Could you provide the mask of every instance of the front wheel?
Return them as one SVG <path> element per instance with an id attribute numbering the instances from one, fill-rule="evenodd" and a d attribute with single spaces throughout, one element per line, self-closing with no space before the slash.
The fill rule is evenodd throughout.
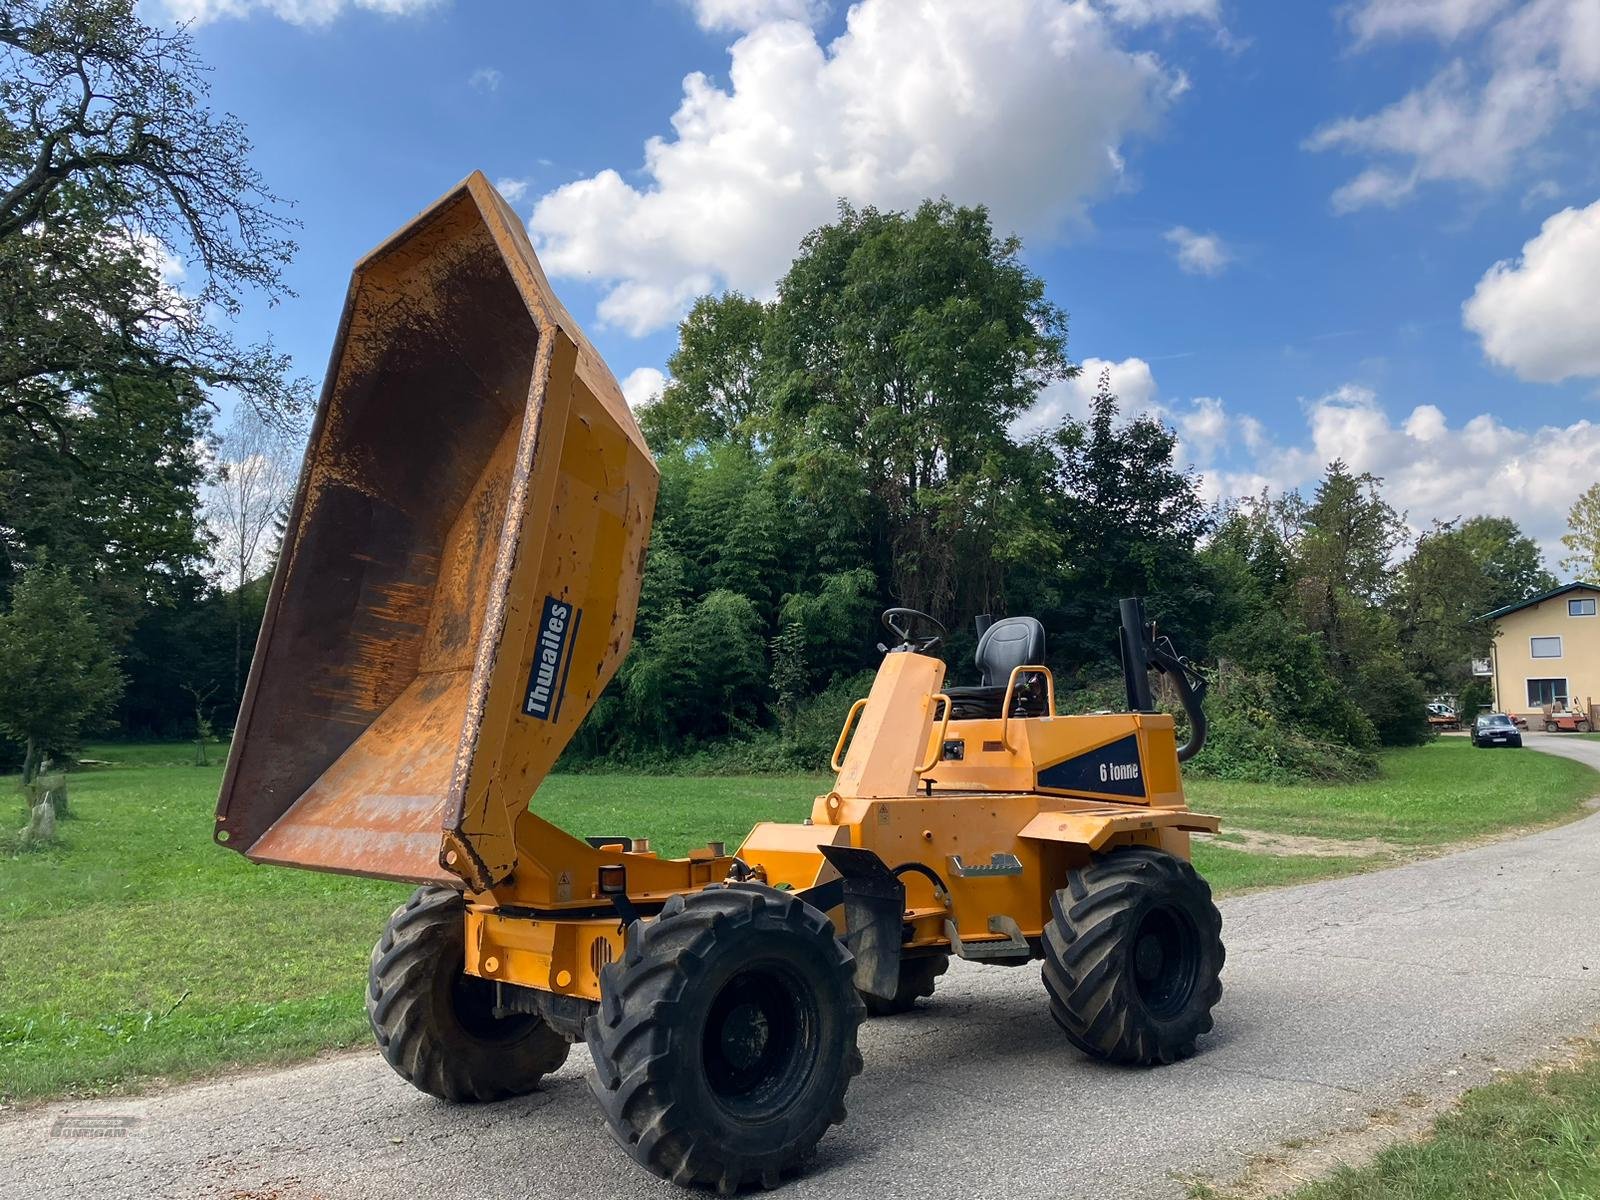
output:
<path id="1" fill-rule="evenodd" d="M 496 1100 L 533 1091 L 542 1077 L 562 1066 L 571 1044 L 536 1015 L 494 1015 L 494 983 L 464 973 L 465 912 L 462 894 L 445 887 L 423 887 L 396 910 L 371 954 L 366 1009 L 382 1055 L 396 1072 L 420 1090 L 452 1102 Z"/>
<path id="2" fill-rule="evenodd" d="M 1211 1011 L 1221 996 L 1220 972 L 1226 955 L 1220 936 L 1221 920 L 1207 884 L 1186 860 L 1143 846 L 1118 848 L 1068 873 L 1068 886 L 1052 896 L 1052 918 L 1045 928 L 1043 980 L 1050 997 L 1052 1015 L 1074 1045 L 1094 1057 L 1141 1065 L 1169 1063 L 1194 1054 L 1197 1038 L 1213 1027 Z"/>
<path id="3" fill-rule="evenodd" d="M 597 1070 L 592 1087 L 615 1139 L 641 1166 L 680 1185 L 713 1186 L 726 1195 L 752 1183 L 775 1188 L 783 1176 L 806 1164 L 827 1128 L 845 1119 L 845 1090 L 862 1066 L 856 1035 L 865 1011 L 853 984 L 854 962 L 825 915 L 793 896 L 760 886 L 738 885 L 673 896 L 656 919 L 632 924 L 624 958 L 602 969 L 600 1012 L 587 1022 L 586 1037 Z"/>

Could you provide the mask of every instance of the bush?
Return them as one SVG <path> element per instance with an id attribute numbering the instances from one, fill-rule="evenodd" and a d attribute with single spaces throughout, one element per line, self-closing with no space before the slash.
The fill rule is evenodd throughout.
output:
<path id="1" fill-rule="evenodd" d="M 1397 655 L 1382 657 L 1360 671 L 1353 691 L 1355 700 L 1371 722 L 1381 744 L 1389 747 L 1421 745 L 1432 736 L 1426 717 L 1426 696 L 1419 680 L 1402 666 Z"/>
<path id="2" fill-rule="evenodd" d="M 1184 769 L 1200 777 L 1274 783 L 1351 781 L 1375 776 L 1378 764 L 1367 746 L 1354 746 L 1329 736 L 1310 721 L 1292 719 L 1292 708 L 1283 704 L 1279 682 L 1274 676 L 1225 667 L 1216 673 L 1207 701 L 1208 735 L 1205 748 Z"/>
<path id="3" fill-rule="evenodd" d="M 1464 725 L 1474 720 L 1482 710 L 1488 709 L 1494 702 L 1492 687 L 1488 680 L 1480 677 L 1475 677 L 1462 687 L 1457 698 L 1457 713 Z"/>
<path id="4" fill-rule="evenodd" d="M 1282 728 L 1271 722 L 1260 724 L 1238 711 L 1208 711 L 1208 736 L 1204 750 L 1185 766 L 1186 772 L 1197 777 L 1269 783 L 1316 782 L 1344 782 L 1372 778 L 1377 774 L 1377 761 L 1370 752 L 1314 738 L 1296 730 Z"/>
<path id="5" fill-rule="evenodd" d="M 644 773 L 662 775 L 725 775 L 808 772 L 826 772 L 843 722 L 853 701 L 866 695 L 872 684 L 873 672 L 865 672 L 835 682 L 818 695 L 799 702 L 787 736 L 777 731 L 746 725 L 729 738 L 686 744 L 680 748 L 612 746 L 608 752 L 581 738 L 577 738 L 558 764 L 559 770 L 578 773 Z"/>

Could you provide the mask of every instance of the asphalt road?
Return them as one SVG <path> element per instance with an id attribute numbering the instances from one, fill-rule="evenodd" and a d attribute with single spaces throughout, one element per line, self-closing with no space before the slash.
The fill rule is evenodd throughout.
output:
<path id="1" fill-rule="evenodd" d="M 815 1169 L 780 1193 L 796 1197 L 1183 1196 L 1179 1175 L 1200 1171 L 1231 1178 L 1255 1152 L 1356 1124 L 1412 1094 L 1451 1095 L 1600 1022 L 1600 813 L 1559 829 L 1369 875 L 1234 899 L 1222 904 L 1229 955 L 1217 1026 L 1195 1059 L 1155 1072 L 1092 1064 L 1069 1047 L 1049 1018 L 1038 970 L 956 965 L 924 1011 L 863 1026 L 866 1070 L 849 1092 L 850 1119 L 824 1139 Z M 490 1107 L 451 1108 L 407 1088 L 374 1053 L 351 1054 L 288 1070 L 254 1073 L 137 1098 L 51 1106 L 0 1120 L 0 1197 L 221 1197 L 250 1200 L 684 1196 L 641 1172 L 610 1144 L 584 1081 L 588 1057 L 580 1047 L 540 1094 Z M 1535 733 L 1528 744 L 1600 765 L 1600 744 Z"/>

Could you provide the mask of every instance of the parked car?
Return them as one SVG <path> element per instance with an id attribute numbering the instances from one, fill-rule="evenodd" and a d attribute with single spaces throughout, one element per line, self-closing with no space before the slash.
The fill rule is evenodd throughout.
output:
<path id="1" fill-rule="evenodd" d="M 1520 748 L 1523 744 L 1522 734 L 1508 715 L 1498 713 L 1480 715 L 1476 720 L 1471 733 L 1472 744 L 1477 748 L 1501 745 Z"/>

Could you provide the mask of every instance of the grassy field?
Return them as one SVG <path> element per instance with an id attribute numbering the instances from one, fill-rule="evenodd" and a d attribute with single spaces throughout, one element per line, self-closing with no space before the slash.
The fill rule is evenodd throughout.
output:
<path id="1" fill-rule="evenodd" d="M 63 844 L 47 852 L 13 856 L 0 839 L 0 1098 L 8 1101 L 122 1086 L 151 1075 L 184 1076 L 226 1064 L 285 1060 L 368 1038 L 360 1001 L 367 954 L 390 909 L 407 894 L 401 885 L 253 866 L 210 842 L 211 818 L 221 767 L 194 767 L 188 746 L 99 746 L 85 756 L 110 762 L 71 775 L 73 818 L 62 824 Z M 1380 837 L 1404 846 L 1425 846 L 1570 814 L 1600 781 L 1578 764 L 1534 754 L 1473 752 L 1462 740 L 1385 755 L 1385 779 L 1355 786 L 1282 788 L 1195 781 L 1191 803 L 1240 827 L 1341 838 Z M 827 781 L 822 776 L 684 778 L 595 775 L 553 777 L 539 792 L 539 811 L 575 832 L 649 835 L 660 852 L 675 855 L 710 838 L 737 843 L 756 819 L 799 820 Z M 1220 891 L 1289 884 L 1375 865 L 1361 854 L 1265 855 L 1213 840 L 1196 846 L 1196 862 Z M 21 825 L 21 802 L 0 819 L 1 840 Z M 0 781 L 0 798 L 14 796 L 14 779 Z"/>
<path id="2" fill-rule="evenodd" d="M 1593 792 L 1594 771 L 1574 761 L 1528 751 L 1474 749 L 1465 738 L 1446 738 L 1424 747 L 1385 753 L 1381 778 L 1354 784 L 1322 787 L 1262 785 L 1198 779 L 1187 784 L 1191 806 L 1222 815 L 1226 822 L 1250 829 L 1338 839 L 1377 838 L 1404 846 L 1428 847 L 1472 838 L 1504 828 L 1548 823 L 1571 813 L 1575 803 Z"/>
<path id="3" fill-rule="evenodd" d="M 1518 1073 L 1468 1093 L 1454 1110 L 1438 1120 L 1427 1139 L 1389 1147 L 1365 1168 L 1343 1168 L 1333 1176 L 1290 1193 L 1281 1200 L 1592 1200 L 1600 1195 L 1600 1052 L 1589 1044 L 1569 1066 Z M 1202 1200 L 1225 1195 L 1202 1187 L 1195 1194 Z"/>

